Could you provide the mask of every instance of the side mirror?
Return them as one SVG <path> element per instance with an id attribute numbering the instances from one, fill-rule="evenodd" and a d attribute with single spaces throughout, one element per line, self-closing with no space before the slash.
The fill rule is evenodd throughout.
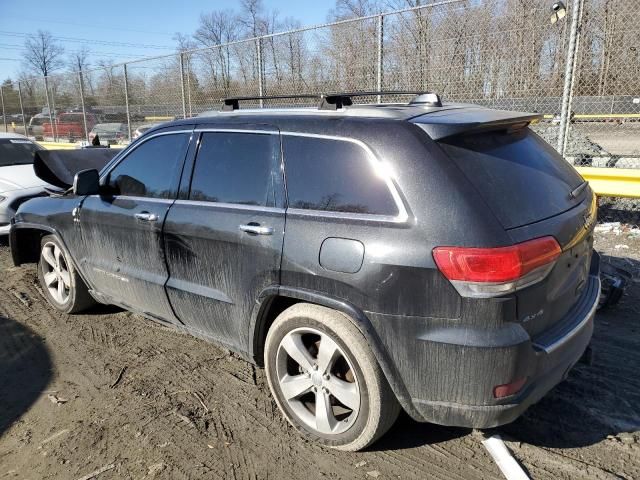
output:
<path id="1" fill-rule="evenodd" d="M 73 185 L 73 194 L 81 196 L 94 195 L 99 193 L 99 172 L 95 169 L 81 170 L 75 174 Z"/>

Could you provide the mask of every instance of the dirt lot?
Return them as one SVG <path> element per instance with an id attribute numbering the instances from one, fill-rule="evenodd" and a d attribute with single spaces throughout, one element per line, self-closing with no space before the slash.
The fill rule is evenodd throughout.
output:
<path id="1" fill-rule="evenodd" d="M 326 450 L 301 440 L 282 418 L 270 398 L 263 372 L 216 346 L 169 330 L 125 312 L 103 308 L 86 315 L 68 316 L 53 313 L 40 296 L 34 266 L 13 268 L 7 246 L 0 244 L 0 478 L 47 478 L 78 479 L 99 470 L 98 480 L 126 478 L 191 478 L 272 479 L 363 478 L 442 479 L 503 478 L 482 445 L 480 432 L 416 423 L 403 415 L 390 433 L 369 451 L 355 454 Z M 640 267 L 640 236 L 612 232 L 598 235 L 597 246 L 608 260 L 633 272 L 636 278 L 617 307 L 597 314 L 592 365 L 578 364 L 567 380 L 513 424 L 488 433 L 500 433 L 533 479 L 579 478 L 640 478 Z"/>

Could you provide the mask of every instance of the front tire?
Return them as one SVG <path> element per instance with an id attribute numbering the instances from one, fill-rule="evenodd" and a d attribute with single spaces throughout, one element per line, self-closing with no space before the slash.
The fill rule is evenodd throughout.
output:
<path id="1" fill-rule="evenodd" d="M 94 305 L 95 302 L 89 293 L 87 287 L 74 267 L 69 255 L 55 235 L 47 235 L 41 239 L 41 253 L 38 265 L 38 276 L 41 287 L 49 304 L 59 311 L 65 313 L 75 313 L 80 312 Z"/>
<path id="2" fill-rule="evenodd" d="M 269 387 L 279 407 L 288 421 L 306 438 L 332 448 L 350 451 L 361 450 L 377 440 L 393 425 L 400 411 L 400 406 L 364 336 L 345 314 L 322 306 L 300 303 L 292 306 L 277 317 L 267 335 L 265 351 L 265 365 Z"/>

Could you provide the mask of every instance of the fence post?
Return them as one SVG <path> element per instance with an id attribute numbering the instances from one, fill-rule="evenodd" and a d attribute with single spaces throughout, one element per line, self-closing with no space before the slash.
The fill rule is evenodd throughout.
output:
<path id="1" fill-rule="evenodd" d="M 126 62 L 123 66 L 124 74 L 124 87 L 125 97 L 126 111 L 126 115 L 128 130 L 128 139 L 130 143 L 132 140 L 132 133 L 130 113 L 128 82 L 127 66 Z"/>
<path id="2" fill-rule="evenodd" d="M 182 108 L 183 114 L 183 118 L 186 118 L 186 111 L 187 113 L 186 105 L 185 86 L 184 63 L 184 53 L 180 51 L 180 70 L 181 86 Z"/>
<path id="3" fill-rule="evenodd" d="M 569 43 L 565 68 L 565 75 L 562 100 L 560 123 L 557 147 L 558 152 L 563 153 L 566 140 L 565 132 L 567 131 L 567 126 L 569 119 L 569 102 L 572 85 L 572 78 L 574 71 L 574 66 L 576 59 L 576 47 L 580 20 L 580 16 L 583 0 L 573 0 L 572 5 L 572 17 Z"/>
<path id="4" fill-rule="evenodd" d="M 48 83 L 48 77 L 44 75 L 44 80 L 46 99 L 47 103 L 49 120 L 54 138 L 54 142 L 58 142 L 57 130 L 56 125 L 53 120 L 52 109 L 50 99 Z"/>
<path id="5" fill-rule="evenodd" d="M 22 118 L 24 130 L 24 134 L 26 137 L 27 133 L 27 130 L 23 105 L 22 93 L 21 89 L 20 82 L 18 82 L 18 88 L 19 100 Z"/>
<path id="6" fill-rule="evenodd" d="M 379 15 L 377 19 L 377 90 L 378 92 L 382 91 L 383 79 L 383 50 L 384 20 L 384 15 Z M 381 95 L 377 95 L 377 103 L 381 103 Z"/>
<path id="7" fill-rule="evenodd" d="M 186 80 L 187 92 L 187 96 L 189 115 L 190 118 L 193 117 L 192 105 L 191 90 L 191 59 L 189 56 L 187 59 L 187 75 Z"/>
<path id="8" fill-rule="evenodd" d="M 611 101 L 610 114 L 612 114 L 614 113 L 614 109 L 615 95 L 612 95 Z"/>
<path id="9" fill-rule="evenodd" d="M 5 133 L 8 132 L 7 122 L 5 108 L 3 90 L 1 85 L 0 88 L 0 99 L 2 108 L 2 112 L 4 127 Z"/>
<path id="10" fill-rule="evenodd" d="M 256 38 L 257 46 L 257 50 L 258 72 L 258 80 L 259 96 L 262 97 L 264 93 L 263 88 L 263 76 L 262 53 L 262 45 L 261 38 Z M 262 99 L 260 99 L 260 107 L 263 108 L 264 104 Z"/>
<path id="11" fill-rule="evenodd" d="M 83 116 L 83 120 L 85 136 L 85 140 L 88 144 L 89 139 L 88 138 L 88 131 L 86 111 L 85 105 L 84 94 L 84 86 L 82 70 L 78 70 L 78 78 L 80 93 L 80 97 Z"/>
<path id="12" fill-rule="evenodd" d="M 568 117 L 564 133 L 564 143 L 562 151 L 560 152 L 563 157 L 565 156 L 571 125 L 572 106 L 575 89 L 575 84 L 580 60 L 577 56 L 575 57 L 571 77 L 571 83 L 569 92 L 568 108 L 567 106 Z M 584 0 L 580 0 L 580 11 L 579 15 L 575 49 L 576 53 L 579 52 L 582 26 L 583 4 Z"/>

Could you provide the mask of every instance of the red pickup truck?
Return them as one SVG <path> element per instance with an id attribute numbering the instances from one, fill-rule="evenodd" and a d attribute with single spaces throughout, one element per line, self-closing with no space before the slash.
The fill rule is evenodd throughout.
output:
<path id="1" fill-rule="evenodd" d="M 83 114 L 81 113 L 60 113 L 54 122 L 55 133 L 59 139 L 67 139 L 71 142 L 84 138 L 85 132 Z M 50 122 L 43 123 L 43 137 L 54 137 L 54 130 Z M 90 131 L 98 122 L 97 117 L 93 114 L 86 114 L 87 124 L 87 130 Z"/>

